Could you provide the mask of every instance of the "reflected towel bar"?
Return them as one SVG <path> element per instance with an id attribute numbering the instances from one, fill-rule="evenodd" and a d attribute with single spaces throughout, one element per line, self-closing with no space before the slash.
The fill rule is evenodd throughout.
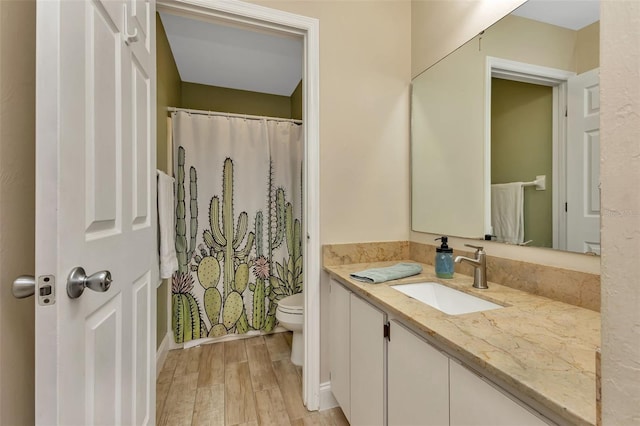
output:
<path id="1" fill-rule="evenodd" d="M 525 187 L 531 186 L 535 186 L 537 191 L 538 190 L 546 190 L 546 175 L 538 175 L 534 181 L 521 183 L 523 184 L 521 185 Z"/>

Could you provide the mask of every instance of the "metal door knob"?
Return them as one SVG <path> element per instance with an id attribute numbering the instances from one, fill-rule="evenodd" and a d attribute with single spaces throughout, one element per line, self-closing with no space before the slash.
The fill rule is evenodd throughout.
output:
<path id="1" fill-rule="evenodd" d="M 14 296 L 19 299 L 25 298 L 34 295 L 35 291 L 35 277 L 31 276 L 23 275 L 25 276 L 20 276 L 14 280 L 12 287 L 12 292 Z"/>
<path id="2" fill-rule="evenodd" d="M 112 282 L 111 273 L 108 271 L 101 271 L 88 276 L 86 275 L 85 270 L 81 267 L 75 267 L 69 275 L 67 283 L 67 293 L 70 298 L 74 299 L 81 296 L 85 288 L 88 288 L 94 291 L 101 292 L 106 292 L 109 288 Z"/>

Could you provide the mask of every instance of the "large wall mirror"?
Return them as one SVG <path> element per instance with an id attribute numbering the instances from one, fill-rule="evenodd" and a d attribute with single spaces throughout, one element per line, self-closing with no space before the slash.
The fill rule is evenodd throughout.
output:
<path id="1" fill-rule="evenodd" d="M 599 4 L 597 0 L 577 1 L 548 1 L 530 0 L 415 78 L 412 87 L 411 141 L 412 191 L 412 227 L 414 231 L 471 238 L 484 238 L 516 245 L 525 245 L 596 254 L 600 252 L 599 135 Z"/>

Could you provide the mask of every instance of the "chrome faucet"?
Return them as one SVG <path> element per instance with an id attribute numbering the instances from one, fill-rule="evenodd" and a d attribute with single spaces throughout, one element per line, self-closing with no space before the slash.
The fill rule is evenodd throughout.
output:
<path id="1" fill-rule="evenodd" d="M 455 263 L 466 262 L 474 266 L 474 278 L 473 287 L 479 289 L 488 289 L 487 281 L 486 276 L 486 254 L 483 250 L 483 247 L 475 246 L 469 244 L 465 244 L 465 246 L 476 249 L 474 259 L 462 256 L 457 256 L 455 259 Z"/>

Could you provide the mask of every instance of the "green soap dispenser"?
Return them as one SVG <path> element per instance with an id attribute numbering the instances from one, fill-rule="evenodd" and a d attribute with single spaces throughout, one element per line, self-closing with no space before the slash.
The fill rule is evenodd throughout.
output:
<path id="1" fill-rule="evenodd" d="M 448 247 L 448 236 L 443 236 L 435 240 L 441 240 L 441 246 L 436 249 L 435 263 L 435 267 L 436 277 L 448 279 L 453 278 L 454 270 L 453 249 Z"/>

